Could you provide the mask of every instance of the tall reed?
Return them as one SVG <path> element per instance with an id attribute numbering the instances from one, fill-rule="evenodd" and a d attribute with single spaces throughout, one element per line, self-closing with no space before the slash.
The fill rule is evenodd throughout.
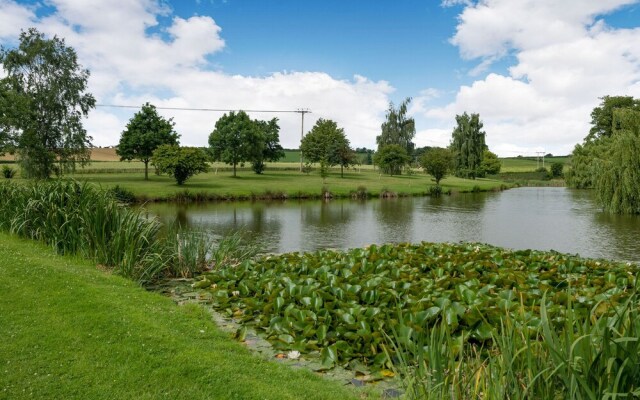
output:
<path id="1" fill-rule="evenodd" d="M 413 399 L 590 399 L 640 399 L 640 296 L 636 293 L 621 305 L 610 309 L 605 315 L 597 316 L 596 307 L 587 315 L 578 313 L 569 301 L 565 317 L 558 325 L 548 319 L 545 299 L 540 304 L 540 326 L 532 330 L 522 329 L 506 314 L 501 325 L 494 330 L 490 340 L 483 343 L 474 342 L 464 335 L 454 336 L 444 322 L 419 335 L 414 331 L 410 338 L 404 337 L 402 328 L 393 329 L 389 338 L 390 346 L 389 352 L 408 398 Z"/>
<path id="2" fill-rule="evenodd" d="M 98 264 L 113 268 L 118 273 L 144 283 L 167 277 L 191 277 L 201 271 L 225 264 L 233 260 L 242 260 L 254 256 L 259 250 L 252 242 L 246 241 L 243 233 L 235 232 L 217 239 L 211 232 L 170 227 L 167 232 L 157 219 L 148 217 L 144 209 L 125 207 L 112 191 L 103 191 L 87 184 L 64 180 L 48 182 L 35 182 L 23 185 L 0 183 L 0 230 L 49 244 L 60 254 L 78 254 L 94 260 Z"/>

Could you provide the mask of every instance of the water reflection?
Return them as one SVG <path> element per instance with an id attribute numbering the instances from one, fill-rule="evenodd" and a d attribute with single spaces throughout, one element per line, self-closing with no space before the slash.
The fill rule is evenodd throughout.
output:
<path id="1" fill-rule="evenodd" d="M 314 250 L 320 248 L 342 248 L 359 247 L 374 243 L 398 242 L 405 241 L 455 242 L 462 241 L 483 242 L 505 247 L 521 249 L 530 248 L 559 251 L 592 257 L 640 261 L 640 218 L 636 216 L 620 216 L 603 213 L 594 203 L 591 192 L 570 190 L 565 188 L 520 188 L 497 193 L 461 194 L 436 198 L 413 198 L 379 199 L 367 201 L 333 200 L 328 202 L 316 201 L 257 202 L 221 203 L 198 205 L 151 204 L 147 208 L 168 223 L 177 222 L 184 226 L 205 226 L 219 232 L 242 228 L 252 231 L 269 251 L 277 252 Z"/>

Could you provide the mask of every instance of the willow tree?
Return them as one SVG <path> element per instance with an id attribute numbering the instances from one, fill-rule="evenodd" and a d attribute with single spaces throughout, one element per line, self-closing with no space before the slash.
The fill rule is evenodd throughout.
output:
<path id="1" fill-rule="evenodd" d="M 385 119 L 381 126 L 381 134 L 375 138 L 378 146 L 378 150 L 387 145 L 398 145 L 404 148 L 409 156 L 413 155 L 414 146 L 413 139 L 416 133 L 415 122 L 413 118 L 407 118 L 408 106 L 411 102 L 411 98 L 406 98 L 397 109 L 391 102 L 389 108 L 386 114 Z"/>
<path id="2" fill-rule="evenodd" d="M 611 137 L 601 157 L 595 159 L 593 163 L 593 186 L 595 190 L 597 199 L 605 210 L 616 213 L 631 214 L 640 214 L 640 112 L 630 108 L 615 110 L 613 113 Z"/>
<path id="3" fill-rule="evenodd" d="M 474 178 L 482 175 L 481 167 L 483 159 L 483 153 L 486 148 L 485 139 L 486 132 L 482 131 L 483 125 L 478 113 L 469 115 L 466 112 L 461 115 L 456 115 L 456 126 L 452 133 L 452 140 L 450 148 L 454 155 L 454 172 L 456 176 L 466 178 Z"/>

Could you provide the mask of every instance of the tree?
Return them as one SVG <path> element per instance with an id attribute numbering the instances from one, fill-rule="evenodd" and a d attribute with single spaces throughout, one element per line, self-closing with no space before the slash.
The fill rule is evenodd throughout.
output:
<path id="1" fill-rule="evenodd" d="M 395 144 L 381 146 L 374 156 L 374 162 L 382 171 L 391 175 L 397 175 L 401 174 L 402 169 L 411 159 L 407 152 L 405 147 Z"/>
<path id="2" fill-rule="evenodd" d="M 481 130 L 484 124 L 480 121 L 479 114 L 474 114 L 468 115 L 466 112 L 461 115 L 456 115 L 456 121 L 457 125 L 452 132 L 452 141 L 450 147 L 454 155 L 454 166 L 456 176 L 474 179 L 481 174 L 480 168 L 483 158 L 483 153 L 486 148 L 485 141 L 485 132 Z"/>
<path id="3" fill-rule="evenodd" d="M 591 122 L 592 126 L 584 142 L 590 142 L 601 138 L 610 137 L 613 132 L 613 118 L 614 110 L 621 109 L 632 109 L 640 112 L 640 99 L 635 99 L 630 96 L 605 96 L 600 99 L 602 100 L 600 105 L 594 108 L 591 114 Z"/>
<path id="4" fill-rule="evenodd" d="M 274 118 L 268 122 L 259 120 L 254 121 L 262 137 L 263 148 L 261 152 L 256 152 L 256 158 L 252 162 L 252 168 L 257 174 L 261 174 L 265 168 L 264 161 L 277 161 L 284 157 L 285 153 L 279 141 L 279 132 L 278 119 Z"/>
<path id="5" fill-rule="evenodd" d="M 563 169 L 564 165 L 562 163 L 558 162 L 553 162 L 551 165 L 550 169 L 551 175 L 553 178 L 558 178 L 562 176 Z"/>
<path id="6" fill-rule="evenodd" d="M 200 148 L 184 147 L 180 147 L 176 145 L 171 145 L 165 144 L 158 147 L 153 153 L 151 162 L 157 168 L 160 173 L 164 173 L 171 174 L 175 178 L 178 185 L 181 185 L 192 176 L 199 173 L 208 171 L 208 156 L 206 152 Z"/>
<path id="7" fill-rule="evenodd" d="M 605 96 L 600 106 L 595 108 L 592 114 L 592 128 L 584 140 L 583 145 L 576 145 L 571 158 L 571 167 L 565 174 L 567 184 L 574 187 L 583 188 L 593 187 L 596 194 L 597 199 L 605 210 L 617 213 L 640 214 L 640 111 L 638 107 L 639 101 L 635 99 L 626 97 L 613 97 Z M 606 121 L 610 121 L 611 127 L 605 127 Z"/>
<path id="8" fill-rule="evenodd" d="M 83 165 L 89 161 L 90 138 L 82 124 L 82 120 L 95 105 L 95 98 L 86 92 L 89 72 L 78 64 L 77 56 L 73 48 L 66 46 L 64 40 L 55 36 L 49 40 L 34 28 L 21 32 L 18 48 L 10 50 L 4 48 L 0 49 L 0 61 L 7 75 L 0 80 L 0 104 L 2 111 L 0 118 L 0 147 L 5 147 L 9 144 L 13 144 L 17 147 L 18 158 L 25 176 L 42 179 L 50 177 L 54 173 L 62 173 L 74 169 L 77 162 Z"/>
<path id="9" fill-rule="evenodd" d="M 410 104 L 412 98 L 406 98 L 397 109 L 390 103 L 385 119 L 381 126 L 381 134 L 375 138 L 378 146 L 378 152 L 384 146 L 392 144 L 398 145 L 404 148 L 408 156 L 412 156 L 414 147 L 413 139 L 416 133 L 414 118 L 407 118 L 408 105 Z"/>
<path id="10" fill-rule="evenodd" d="M 237 176 L 236 173 L 237 164 L 247 162 L 258 159 L 262 156 L 264 147 L 264 138 L 259 128 L 244 111 L 226 113 L 216 122 L 214 131 L 209 135 L 209 144 L 214 160 L 223 162 L 233 166 L 233 177 Z"/>
<path id="11" fill-rule="evenodd" d="M 178 145 L 179 134 L 174 131 L 174 123 L 172 118 L 167 120 L 158 114 L 156 108 L 147 102 L 129 121 L 125 129 L 122 133 L 119 143 L 116 149 L 116 154 L 120 156 L 121 160 L 131 160 L 136 159 L 142 161 L 145 166 L 145 180 L 148 180 L 148 165 L 153 155 L 153 152 L 161 145 Z"/>
<path id="12" fill-rule="evenodd" d="M 485 149 L 483 153 L 483 157 L 480 168 L 482 175 L 488 174 L 491 175 L 495 175 L 499 173 L 501 169 L 501 162 L 496 154 L 492 152 L 487 149 Z"/>
<path id="13" fill-rule="evenodd" d="M 427 173 L 433 176 L 437 185 L 439 185 L 440 180 L 444 178 L 451 168 L 453 157 L 449 149 L 442 148 L 431 148 L 422 153 L 420 160 L 420 164 L 425 171 Z"/>
<path id="14" fill-rule="evenodd" d="M 320 118 L 316 122 L 310 132 L 302 139 L 301 146 L 301 150 L 305 158 L 309 162 L 320 164 L 320 173 L 323 178 L 327 176 L 328 168 L 334 165 L 341 165 L 341 177 L 344 166 L 349 166 L 356 162 L 348 139 L 346 137 L 343 128 L 338 128 L 337 123 L 331 120 Z"/>

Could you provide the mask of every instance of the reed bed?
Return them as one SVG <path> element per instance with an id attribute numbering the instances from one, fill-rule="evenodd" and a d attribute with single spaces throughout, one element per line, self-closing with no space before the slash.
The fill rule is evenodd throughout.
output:
<path id="1" fill-rule="evenodd" d="M 240 237 L 231 235 L 229 239 L 216 240 L 209 232 L 188 230 L 173 226 L 167 231 L 156 218 L 149 217 L 143 209 L 127 207 L 120 202 L 113 191 L 103 191 L 89 184 L 63 180 L 51 182 L 36 182 L 25 185 L 6 183 L 0 184 L 0 230 L 22 237 L 43 242 L 51 246 L 60 254 L 76 254 L 93 260 L 98 264 L 112 269 L 116 272 L 144 284 L 167 277 L 190 277 L 208 268 L 225 254 L 230 254 L 234 251 L 243 256 L 256 254 L 253 250 L 241 251 L 244 246 Z"/>
<path id="2" fill-rule="evenodd" d="M 491 340 L 481 344 L 452 333 L 448 325 L 442 322 L 428 331 L 406 338 L 398 330 L 392 330 L 388 338 L 390 354 L 407 399 L 625 399 L 640 399 L 640 297 L 636 291 L 628 300 L 605 315 L 596 317 L 596 308 L 588 315 L 576 313 L 572 304 L 567 304 L 566 317 L 559 326 L 549 318 L 544 298 L 540 304 L 540 327 L 534 332 L 526 332 L 518 328 L 510 314 L 506 314 L 500 326 L 492 334 Z"/>

